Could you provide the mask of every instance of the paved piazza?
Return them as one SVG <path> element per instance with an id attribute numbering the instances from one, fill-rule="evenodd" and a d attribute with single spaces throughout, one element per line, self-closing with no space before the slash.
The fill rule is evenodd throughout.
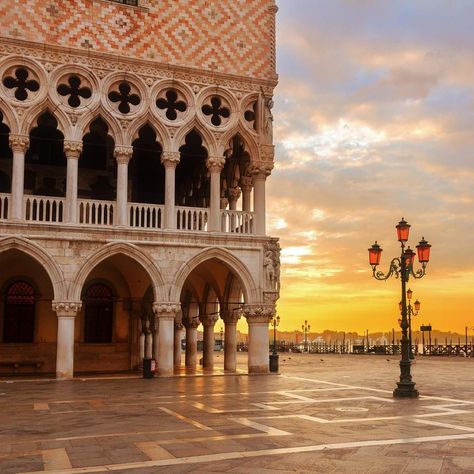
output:
<path id="1" fill-rule="evenodd" d="M 249 473 L 271 472 L 434 473 L 474 472 L 474 359 L 427 358 L 417 360 L 413 368 L 414 378 L 422 395 L 419 400 L 394 400 L 391 395 L 398 372 L 397 359 L 383 356 L 284 354 L 281 358 L 281 375 L 258 376 L 238 375 L 203 375 L 146 380 L 134 377 L 85 378 L 67 382 L 43 380 L 29 381 L 0 379 L 0 470 L 2 474 L 24 472 L 88 473 L 113 471 L 120 473 L 228 472 Z M 247 354 L 239 354 L 239 362 L 244 368 Z"/>

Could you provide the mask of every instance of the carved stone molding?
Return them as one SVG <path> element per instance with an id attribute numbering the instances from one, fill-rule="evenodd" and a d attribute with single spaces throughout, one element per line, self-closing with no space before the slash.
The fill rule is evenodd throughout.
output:
<path id="1" fill-rule="evenodd" d="M 180 311 L 181 307 L 180 303 L 164 303 L 154 302 L 152 306 L 153 311 L 155 315 L 159 318 L 175 318 L 176 314 Z"/>
<path id="2" fill-rule="evenodd" d="M 271 304 L 263 305 L 245 305 L 243 309 L 243 314 L 249 323 L 255 322 L 258 323 L 269 323 L 275 314 L 275 305 Z"/>
<path id="3" fill-rule="evenodd" d="M 14 134 L 10 134 L 9 137 L 9 143 L 11 148 L 13 152 L 25 152 L 27 149 L 29 145 L 29 137 L 26 135 Z"/>
<path id="4" fill-rule="evenodd" d="M 83 146 L 82 142 L 78 141 L 74 141 L 66 140 L 64 142 L 64 151 L 66 155 L 67 158 L 75 159 L 79 159 L 80 155 L 81 155 Z"/>
<path id="5" fill-rule="evenodd" d="M 212 172 L 214 171 L 218 171 L 220 172 L 223 168 L 225 164 L 225 157 L 221 156 L 213 156 L 209 157 L 206 163 L 207 168 Z"/>
<path id="6" fill-rule="evenodd" d="M 165 167 L 169 166 L 173 166 L 175 167 L 179 164 L 180 160 L 180 152 L 163 151 L 161 155 L 161 162 Z"/>
<path id="7" fill-rule="evenodd" d="M 52 301 L 52 310 L 56 313 L 58 317 L 75 317 L 80 310 L 82 306 L 82 302 L 60 302 Z"/>
<path id="8" fill-rule="evenodd" d="M 118 164 L 128 164 L 133 154 L 133 147 L 127 146 L 116 146 L 114 151 L 114 155 Z"/>

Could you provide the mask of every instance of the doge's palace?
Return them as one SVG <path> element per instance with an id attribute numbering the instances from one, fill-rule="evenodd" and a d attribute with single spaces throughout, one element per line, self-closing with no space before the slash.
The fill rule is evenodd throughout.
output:
<path id="1" fill-rule="evenodd" d="M 248 325 L 248 373 L 268 372 L 268 322 L 273 317 L 279 293 L 280 262 L 278 241 L 265 233 L 265 187 L 274 165 L 272 98 L 277 79 L 275 68 L 275 17 L 277 9 L 274 0 L 32 0 L 0 4 L 0 373 L 55 373 L 58 379 L 70 379 L 77 373 L 130 371 L 138 369 L 144 357 L 156 359 L 158 375 L 169 376 L 181 368 L 181 340 L 186 339 L 185 367 L 192 371 L 197 365 L 197 329 L 203 327 L 203 369 L 213 369 L 215 332 L 224 327 L 224 370 L 236 371 L 237 323 L 242 316 Z"/>

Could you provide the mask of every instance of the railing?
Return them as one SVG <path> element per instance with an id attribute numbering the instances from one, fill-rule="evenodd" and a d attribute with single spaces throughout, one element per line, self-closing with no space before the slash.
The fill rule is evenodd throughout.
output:
<path id="1" fill-rule="evenodd" d="M 24 205 L 24 214 L 26 221 L 48 223 L 60 223 L 63 221 L 65 198 L 39 196 L 25 195 L 23 203 Z"/>
<path id="2" fill-rule="evenodd" d="M 164 205 L 158 205 L 134 203 L 128 203 L 129 226 L 137 228 L 154 229 L 162 229 L 163 227 Z"/>
<path id="3" fill-rule="evenodd" d="M 227 233 L 250 234 L 254 234 L 254 213 L 250 212 L 243 211 L 229 210 L 221 210 L 221 231 Z"/>
<path id="4" fill-rule="evenodd" d="M 209 209 L 205 208 L 196 208 L 180 207 L 176 207 L 176 222 L 178 230 L 197 231 L 207 231 L 208 227 L 209 217 Z"/>
<path id="5" fill-rule="evenodd" d="M 93 225 L 112 226 L 114 223 L 114 215 L 115 201 L 105 201 L 99 200 L 95 201 L 89 200 L 78 200 L 78 221 L 80 224 Z"/>
<path id="6" fill-rule="evenodd" d="M 8 211 L 11 198 L 10 199 L 10 194 L 6 194 L 0 193 L 0 220 L 6 220 L 8 217 Z"/>

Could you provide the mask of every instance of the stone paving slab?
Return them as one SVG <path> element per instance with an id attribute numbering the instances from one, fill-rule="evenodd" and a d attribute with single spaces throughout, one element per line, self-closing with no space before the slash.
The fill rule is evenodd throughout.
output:
<path id="1" fill-rule="evenodd" d="M 414 379 L 421 394 L 418 400 L 394 400 L 391 394 L 399 375 L 398 361 L 394 357 L 291 354 L 281 357 L 281 375 L 249 376 L 245 375 L 180 377 L 146 380 L 135 377 L 83 378 L 68 382 L 20 380 L 0 380 L 0 473 L 42 472 L 71 474 L 93 472 L 147 473 L 212 472 L 264 473 L 269 472 L 432 473 L 474 472 L 474 359 L 418 358 L 413 367 Z M 245 354 L 239 354 L 239 363 L 246 364 Z"/>

